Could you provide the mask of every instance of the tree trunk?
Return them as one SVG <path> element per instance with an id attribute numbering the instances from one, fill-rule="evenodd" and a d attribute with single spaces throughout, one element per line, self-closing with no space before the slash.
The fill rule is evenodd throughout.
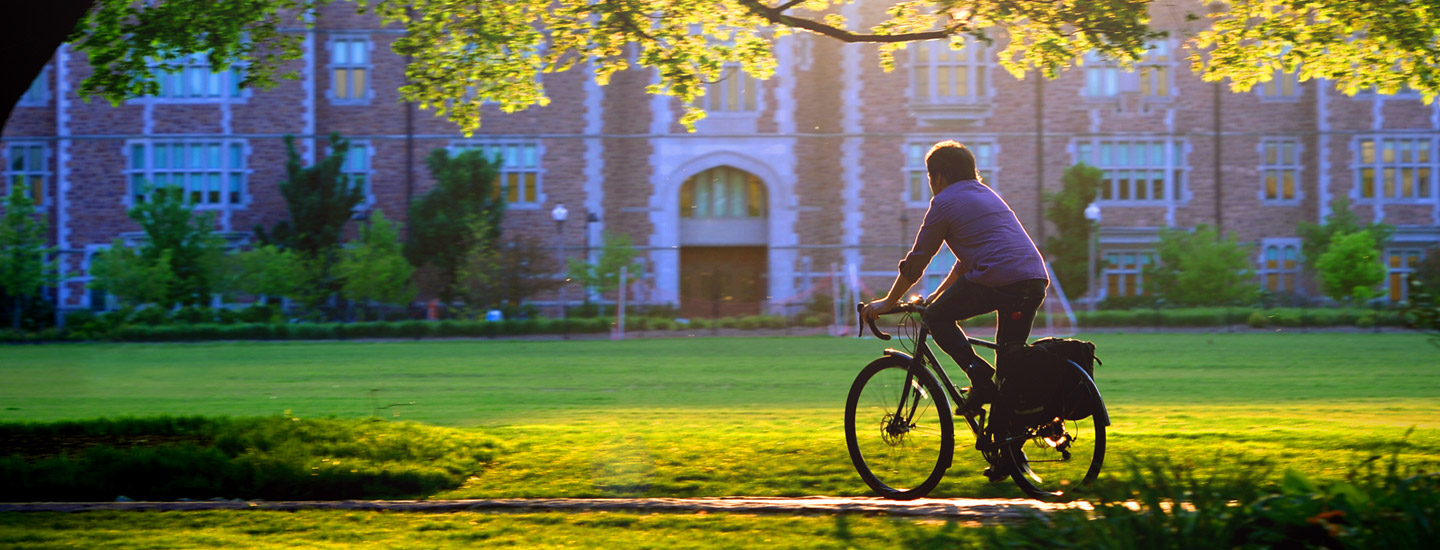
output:
<path id="1" fill-rule="evenodd" d="M 6 68 L 4 76 L 0 78 L 0 134 L 19 100 L 28 89 L 61 44 L 67 41 L 77 24 L 94 5 L 95 0 L 48 0 L 43 2 L 9 2 L 5 7 L 4 16 L 0 18 L 0 65 Z M 52 94 L 56 87 L 51 85 Z"/>

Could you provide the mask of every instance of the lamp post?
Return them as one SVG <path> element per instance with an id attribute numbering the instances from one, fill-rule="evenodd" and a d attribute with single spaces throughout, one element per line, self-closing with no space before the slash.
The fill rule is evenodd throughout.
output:
<path id="1" fill-rule="evenodd" d="M 1089 246 L 1088 263 L 1087 307 L 1090 312 L 1094 312 L 1097 297 L 1096 284 L 1096 249 L 1098 237 L 1098 225 L 1101 219 L 1101 210 L 1097 203 L 1091 202 L 1084 210 L 1084 216 L 1089 222 L 1088 248 Z"/>
<path id="2" fill-rule="evenodd" d="M 559 290 L 560 317 L 565 336 L 568 339 L 568 324 L 565 320 L 566 316 L 565 291 L 565 260 L 563 252 L 563 226 L 569 212 L 562 203 L 557 205 L 551 212 L 552 219 L 556 222 L 556 240 L 557 260 L 559 264 L 561 284 Z"/>

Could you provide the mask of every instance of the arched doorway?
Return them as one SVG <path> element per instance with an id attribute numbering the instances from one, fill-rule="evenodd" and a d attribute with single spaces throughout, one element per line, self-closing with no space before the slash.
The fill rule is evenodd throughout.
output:
<path id="1" fill-rule="evenodd" d="M 701 172 L 687 179 L 680 188 L 680 289 L 682 314 L 693 317 L 717 317 L 760 314 L 766 300 L 768 284 L 768 232 L 767 217 L 768 199 L 765 186 L 756 175 L 730 166 L 718 166 Z"/>

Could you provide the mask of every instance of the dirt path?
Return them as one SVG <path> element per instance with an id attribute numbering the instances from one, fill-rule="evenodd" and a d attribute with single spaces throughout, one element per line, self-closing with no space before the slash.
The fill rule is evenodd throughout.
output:
<path id="1" fill-rule="evenodd" d="M 1056 504 L 1024 499 L 923 499 L 911 501 L 897 501 L 866 497 L 824 497 L 778 498 L 725 497 L 720 498 L 568 499 L 390 500 L 306 501 L 224 501 L 8 503 L 0 503 L 0 512 L 160 511 L 243 510 L 295 511 L 300 510 L 346 510 L 424 512 L 493 511 L 640 511 L 694 513 L 800 514 L 861 513 L 906 517 L 948 519 L 985 524 L 1010 523 L 1023 521 L 1037 514 L 1073 507 L 1083 507 L 1083 504 Z"/>

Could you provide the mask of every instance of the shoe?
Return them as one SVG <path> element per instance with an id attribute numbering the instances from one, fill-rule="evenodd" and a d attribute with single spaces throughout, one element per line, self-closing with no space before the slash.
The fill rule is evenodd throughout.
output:
<path id="1" fill-rule="evenodd" d="M 1010 479 L 1012 467 L 1008 465 L 994 464 L 986 468 L 983 473 L 991 483 L 996 483 Z"/>
<path id="2" fill-rule="evenodd" d="M 956 413 L 960 415 L 965 415 L 974 414 L 981 411 L 981 407 L 986 404 L 992 403 L 998 390 L 993 382 L 986 380 L 961 390 L 967 399 L 956 408 Z"/>

